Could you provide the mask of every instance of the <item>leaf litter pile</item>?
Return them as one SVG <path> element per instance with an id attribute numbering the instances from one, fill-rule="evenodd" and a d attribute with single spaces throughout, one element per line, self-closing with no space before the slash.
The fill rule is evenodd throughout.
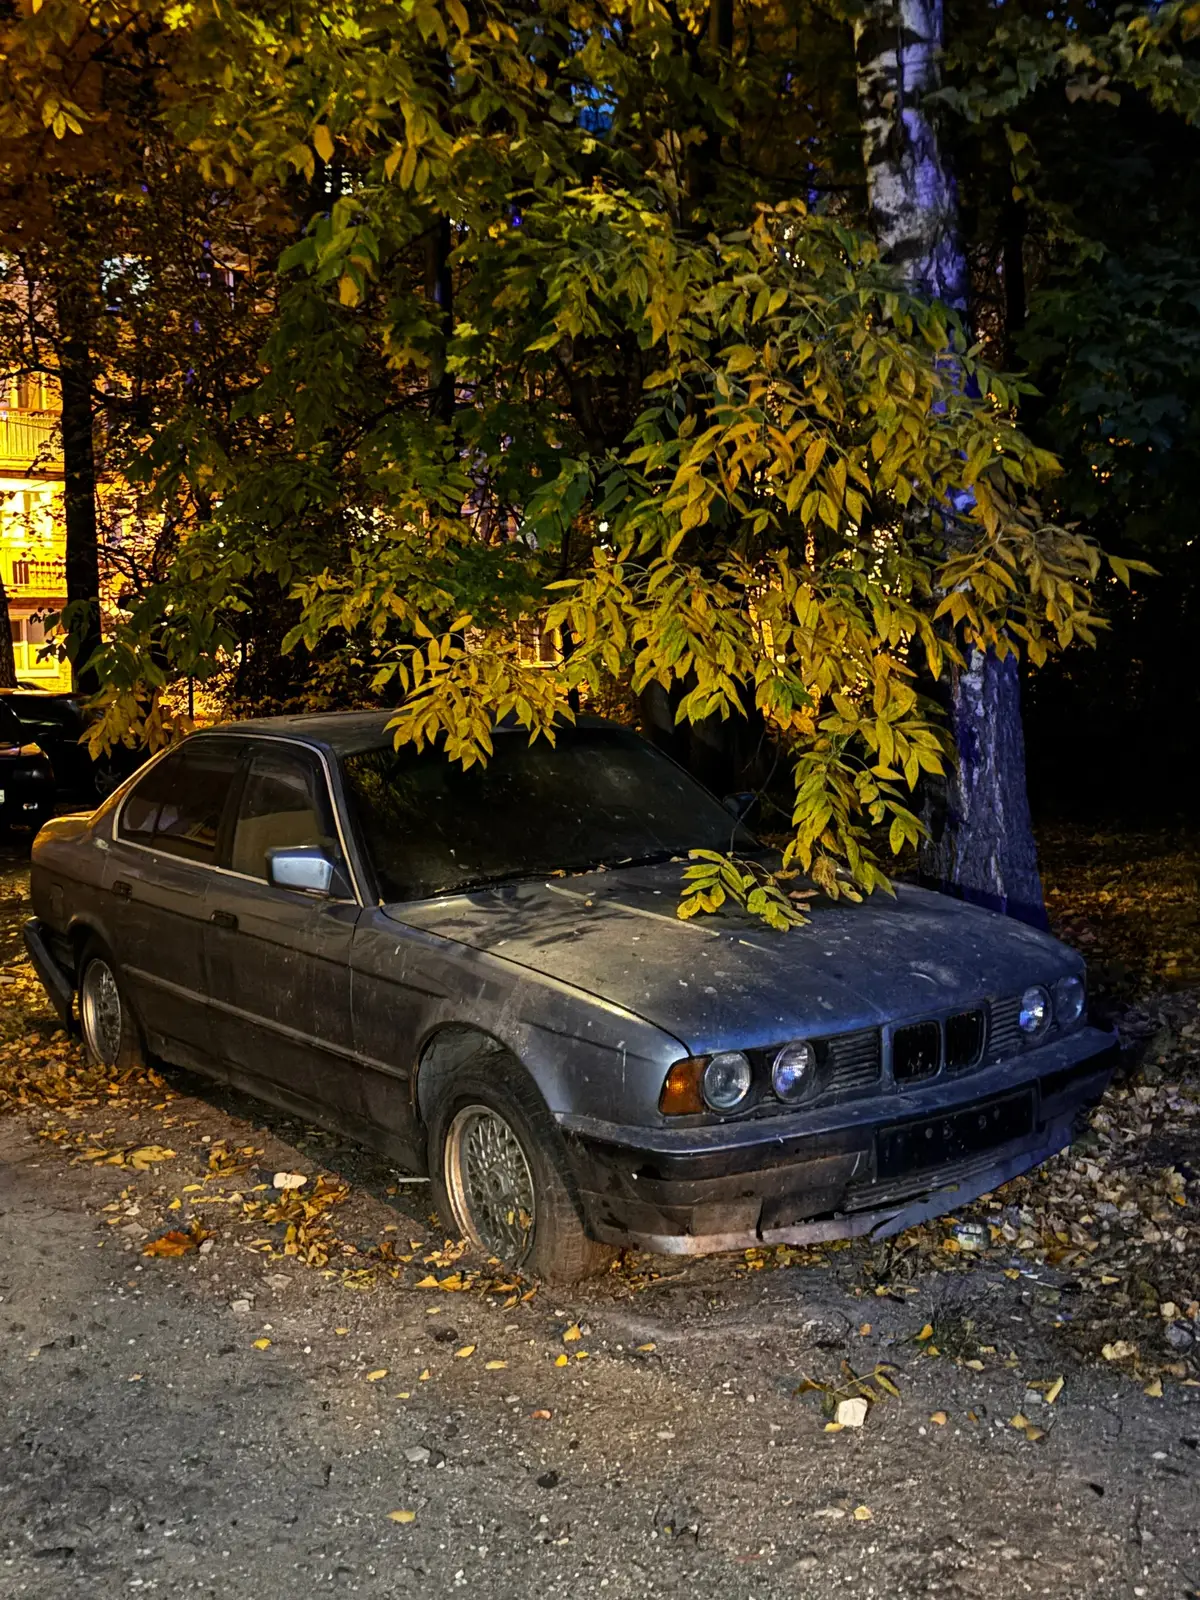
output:
<path id="1" fill-rule="evenodd" d="M 855 1295 L 903 1298 L 939 1277 L 978 1273 L 1010 1279 L 1032 1310 L 1078 1360 L 1110 1363 L 1156 1395 L 1165 1381 L 1200 1386 L 1200 905 L 1200 842 L 1067 834 L 1042 841 L 1048 903 L 1056 930 L 1089 955 L 1095 1011 L 1118 1027 L 1126 1064 L 1073 1149 L 952 1217 L 932 1222 L 884 1244 L 750 1250 L 729 1262 L 741 1274 L 787 1266 L 852 1268 Z M 402 1223 L 389 1225 L 380 1237 L 346 1236 L 342 1219 L 352 1187 L 338 1174 L 273 1171 L 259 1145 L 197 1139 L 186 1100 L 154 1070 L 118 1076 L 86 1066 L 79 1045 L 60 1029 L 13 935 L 28 912 L 24 873 L 12 875 L 0 912 L 8 957 L 0 968 L 0 1112 L 22 1112 L 40 1121 L 39 1136 L 73 1162 L 118 1167 L 130 1180 L 104 1218 L 141 1255 L 166 1261 L 205 1252 L 222 1236 L 269 1260 L 289 1260 L 364 1291 L 393 1280 L 415 1288 L 503 1295 L 508 1306 L 534 1292 L 526 1285 L 467 1259 L 464 1246 Z M 818 1396 L 829 1431 L 860 1426 L 869 1410 L 897 1393 L 887 1364 L 861 1374 L 846 1361 L 834 1379 L 804 1378 L 799 1391 Z M 921 1349 L 979 1371 L 1001 1359 L 968 1320 L 944 1331 L 930 1325 L 916 1337 Z M 632 1294 L 661 1280 L 664 1264 L 631 1253 L 615 1267 L 613 1289 Z M 1032 1439 L 1041 1432 L 1019 1412 L 1011 1424 Z M 1041 1382 L 1042 1398 L 1052 1406 L 1062 1379 Z"/>

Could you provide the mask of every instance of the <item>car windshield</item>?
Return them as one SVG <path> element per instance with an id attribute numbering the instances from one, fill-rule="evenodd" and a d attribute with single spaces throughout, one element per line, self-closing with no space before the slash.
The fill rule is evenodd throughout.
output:
<path id="1" fill-rule="evenodd" d="M 495 738 L 495 753 L 487 765 L 464 769 L 437 752 L 387 748 L 344 757 L 342 765 L 351 802 L 384 899 L 404 900 L 521 877 L 670 860 L 693 849 L 757 849 L 753 836 L 705 789 L 643 739 L 618 728 L 575 727 L 561 730 L 553 747 L 542 738 L 531 746 L 524 735 L 504 733 Z"/>

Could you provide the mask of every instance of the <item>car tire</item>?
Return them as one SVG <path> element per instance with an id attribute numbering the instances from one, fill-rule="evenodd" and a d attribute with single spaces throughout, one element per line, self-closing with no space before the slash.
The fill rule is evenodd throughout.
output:
<path id="1" fill-rule="evenodd" d="M 147 1065 L 139 1025 L 129 1002 L 114 959 L 107 947 L 97 939 L 90 939 L 82 951 L 77 968 L 77 988 L 80 1022 L 85 1050 L 89 1064 L 121 1072 L 136 1069 Z"/>
<path id="2" fill-rule="evenodd" d="M 570 1283 L 604 1269 L 616 1251 L 588 1237 L 560 1133 L 534 1085 L 510 1058 L 491 1054 L 465 1064 L 436 1086 L 428 1115 L 428 1165 L 435 1204 L 441 1219 L 485 1256 L 498 1259 L 506 1267 L 549 1282 Z"/>

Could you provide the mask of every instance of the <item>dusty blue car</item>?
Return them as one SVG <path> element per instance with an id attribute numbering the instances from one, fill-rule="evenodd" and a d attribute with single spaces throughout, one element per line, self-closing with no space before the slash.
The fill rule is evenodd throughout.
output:
<path id="1" fill-rule="evenodd" d="M 562 730 L 555 746 L 500 729 L 492 762 L 465 772 L 435 754 L 393 749 L 385 712 L 261 719 L 198 733 L 145 767 L 91 816 L 53 819 L 34 842 L 29 952 L 64 1019 L 76 1018 L 93 1058 L 120 1067 L 148 1054 L 213 1075 L 375 1147 L 412 1172 L 429 1174 L 444 1222 L 507 1265 L 561 1280 L 586 1273 L 616 1244 L 675 1254 L 895 1232 L 983 1193 L 1064 1147 L 1113 1068 L 1113 1037 L 1088 1023 L 1082 960 L 1048 935 L 965 904 L 910 888 L 857 905 L 816 900 L 810 925 L 781 935 L 736 912 L 682 923 L 676 915 L 682 860 L 691 848 L 761 849 L 731 812 L 659 751 L 627 730 L 590 719 Z"/>

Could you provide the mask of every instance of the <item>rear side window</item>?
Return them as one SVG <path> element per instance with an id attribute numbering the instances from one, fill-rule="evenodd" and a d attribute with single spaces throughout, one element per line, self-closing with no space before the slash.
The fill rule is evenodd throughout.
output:
<path id="1" fill-rule="evenodd" d="M 118 835 L 185 859 L 201 862 L 215 862 L 222 817 L 237 769 L 238 745 L 232 741 L 205 738 L 189 742 L 157 763 L 133 789 L 122 808 Z"/>
<path id="2" fill-rule="evenodd" d="M 233 839 L 230 866 L 234 871 L 266 881 L 268 853 L 274 849 L 316 845 L 339 858 L 325 776 L 315 760 L 297 751 L 264 748 L 253 756 L 241 798 Z"/>

